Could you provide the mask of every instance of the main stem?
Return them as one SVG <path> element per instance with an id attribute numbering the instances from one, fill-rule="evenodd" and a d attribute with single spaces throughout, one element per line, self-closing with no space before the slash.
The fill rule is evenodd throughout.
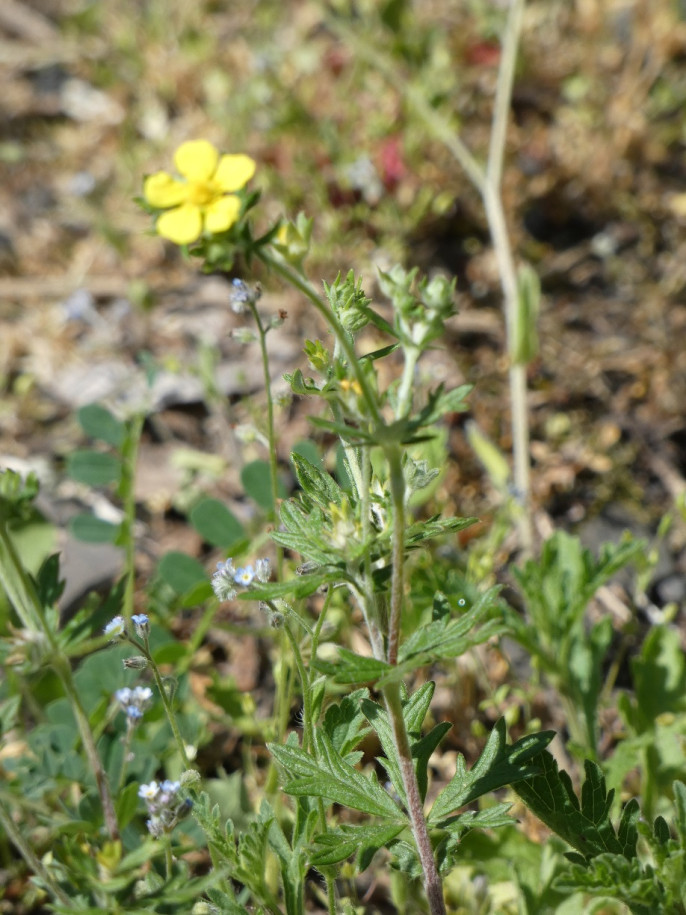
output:
<path id="1" fill-rule="evenodd" d="M 425 889 L 431 915 L 445 915 L 445 906 L 441 881 L 436 864 L 426 821 L 412 757 L 412 752 L 403 714 L 399 683 L 385 685 L 383 692 L 401 772 L 411 826 L 424 876 Z M 402 465 L 402 452 L 399 445 L 391 445 L 386 450 L 386 457 L 389 465 L 391 492 L 393 508 L 392 553 L 392 573 L 387 655 L 388 664 L 397 665 L 401 619 L 404 596 L 404 581 L 405 483 Z"/>
<path id="2" fill-rule="evenodd" d="M 392 730 L 406 797 L 411 826 L 423 872 L 430 915 L 442 915 L 446 913 L 441 881 L 436 865 L 412 758 L 412 752 L 403 714 L 399 683 L 392 683 L 383 688 L 384 699 Z M 385 448 L 390 474 L 393 509 L 391 602 L 386 653 L 386 661 L 395 665 L 397 661 L 404 590 L 405 485 L 402 467 L 402 450 L 398 444 L 391 444 Z M 348 336 L 333 312 L 307 280 L 282 260 L 273 257 L 261 249 L 257 254 L 266 265 L 280 274 L 286 281 L 306 295 L 332 329 L 347 360 L 349 369 L 358 381 L 373 424 L 379 429 L 385 424 L 377 403 Z M 380 656 L 382 649 L 380 639 L 375 639 L 370 626 L 370 635 L 375 656 Z M 376 613 L 371 621 L 373 626 L 378 618 Z"/>
<path id="3" fill-rule="evenodd" d="M 436 864 L 425 818 L 412 758 L 411 749 L 403 716 L 399 683 L 394 683 L 386 686 L 383 691 L 387 712 L 390 720 L 404 787 L 411 826 L 424 876 L 424 884 L 431 915 L 446 915 L 441 879 Z"/>

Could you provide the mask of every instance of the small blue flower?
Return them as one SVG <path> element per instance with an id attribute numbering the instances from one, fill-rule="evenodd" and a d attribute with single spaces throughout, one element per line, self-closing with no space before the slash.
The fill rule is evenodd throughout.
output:
<path id="1" fill-rule="evenodd" d="M 150 687 L 136 686 L 133 691 L 133 698 L 134 702 L 142 707 L 151 701 L 153 693 Z"/>
<path id="2" fill-rule="evenodd" d="M 252 288 L 240 278 L 234 278 L 232 281 L 232 289 L 230 295 L 230 305 L 235 314 L 242 314 L 245 310 L 246 305 L 253 304 L 260 298 L 260 288 Z"/>
<path id="3" fill-rule="evenodd" d="M 248 566 L 239 568 L 234 575 L 235 583 L 247 588 L 253 581 L 255 577 L 255 573 L 252 566 L 248 565 Z"/>
<path id="4" fill-rule="evenodd" d="M 115 616 L 104 628 L 104 633 L 113 640 L 124 637 L 126 634 L 126 619 L 122 616 Z"/>
<path id="5" fill-rule="evenodd" d="M 153 801 L 159 793 L 160 789 L 156 781 L 154 781 L 148 784 L 139 785 L 138 796 L 147 801 Z"/>
<path id="6" fill-rule="evenodd" d="M 141 638 L 145 639 L 148 635 L 150 630 L 149 617 L 145 614 L 134 614 L 131 618 L 135 626 L 137 635 Z"/>
<path id="7" fill-rule="evenodd" d="M 152 690 L 148 687 L 137 686 L 133 689 L 126 687 L 119 689 L 115 692 L 114 696 L 117 701 L 126 715 L 130 725 L 133 725 L 141 719 L 145 710 L 152 700 Z"/>

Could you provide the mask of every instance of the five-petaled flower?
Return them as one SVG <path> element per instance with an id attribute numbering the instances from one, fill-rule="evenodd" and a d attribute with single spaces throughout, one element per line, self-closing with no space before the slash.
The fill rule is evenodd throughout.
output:
<path id="1" fill-rule="evenodd" d="M 120 638 L 125 637 L 126 633 L 126 621 L 124 617 L 120 615 L 113 618 L 104 628 L 104 634 L 108 636 L 113 640 Z"/>
<path id="2" fill-rule="evenodd" d="M 220 155 L 210 142 L 202 139 L 185 142 L 177 150 L 174 157 L 175 165 L 183 181 L 161 170 L 147 177 L 144 184 L 144 197 L 152 207 L 166 211 L 159 216 L 156 227 L 158 235 L 180 245 L 191 244 L 205 232 L 215 234 L 227 231 L 238 220 L 241 209 L 241 202 L 234 192 L 240 190 L 253 177 L 256 166 L 254 160 L 244 154 Z"/>

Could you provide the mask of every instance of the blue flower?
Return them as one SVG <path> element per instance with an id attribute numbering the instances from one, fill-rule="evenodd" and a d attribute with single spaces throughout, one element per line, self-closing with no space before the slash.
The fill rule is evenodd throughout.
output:
<path id="1" fill-rule="evenodd" d="M 124 637 L 126 634 L 126 619 L 122 616 L 115 616 L 104 628 L 104 633 L 112 638 L 112 640 Z"/>
<path id="2" fill-rule="evenodd" d="M 149 625 L 149 617 L 145 614 L 134 614 L 131 618 L 136 628 L 136 634 L 141 638 L 146 638 L 149 633 L 150 626 Z"/>
<path id="3" fill-rule="evenodd" d="M 248 565 L 248 566 L 240 568 L 235 572 L 234 579 L 235 583 L 247 588 L 251 584 L 255 577 L 255 573 L 252 566 Z"/>

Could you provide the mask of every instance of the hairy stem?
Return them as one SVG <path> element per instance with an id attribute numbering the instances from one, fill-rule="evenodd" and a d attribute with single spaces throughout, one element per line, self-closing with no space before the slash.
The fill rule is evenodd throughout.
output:
<path id="1" fill-rule="evenodd" d="M 404 546 L 405 524 L 405 483 L 402 465 L 402 453 L 399 446 L 395 445 L 385 449 L 389 466 L 392 502 L 393 506 L 392 533 L 392 572 L 389 621 L 388 628 L 387 660 L 389 664 L 397 665 L 401 618 L 404 595 Z"/>
<path id="2" fill-rule="evenodd" d="M 441 880 L 436 864 L 425 818 L 412 758 L 411 749 L 403 715 L 399 684 L 394 683 L 386 686 L 383 691 L 386 707 L 392 727 L 394 741 L 398 756 L 411 826 L 423 872 L 425 889 L 431 915 L 445 915 L 446 911 Z"/>
<path id="3" fill-rule="evenodd" d="M 278 495 L 278 472 L 276 438 L 274 419 L 274 405 L 271 387 L 271 380 L 269 358 L 267 348 L 267 330 L 263 324 L 255 302 L 249 300 L 248 304 L 256 324 L 259 338 L 267 406 L 267 430 L 270 472 L 270 478 L 274 521 L 277 517 Z M 277 544 L 276 548 L 277 558 L 277 578 L 281 581 L 283 570 L 283 549 Z"/>
<path id="4" fill-rule="evenodd" d="M 162 701 L 166 717 L 168 721 L 183 763 L 185 768 L 188 769 L 190 764 L 187 754 L 185 745 L 178 727 L 168 692 L 166 688 L 158 667 L 152 656 L 147 639 L 146 637 L 144 647 L 135 641 L 130 640 L 137 648 L 141 650 L 147 659 Z"/>

